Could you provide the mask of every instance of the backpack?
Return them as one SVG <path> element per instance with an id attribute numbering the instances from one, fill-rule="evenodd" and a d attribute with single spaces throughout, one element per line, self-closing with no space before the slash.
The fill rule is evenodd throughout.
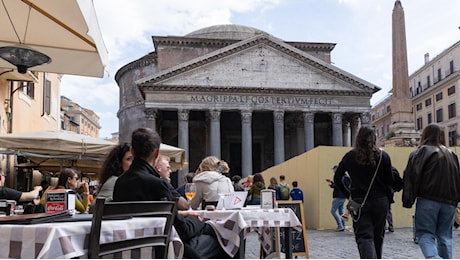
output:
<path id="1" fill-rule="evenodd" d="M 281 194 L 280 195 L 280 199 L 283 200 L 289 200 L 289 191 L 290 193 L 288 185 L 280 185 Z"/>

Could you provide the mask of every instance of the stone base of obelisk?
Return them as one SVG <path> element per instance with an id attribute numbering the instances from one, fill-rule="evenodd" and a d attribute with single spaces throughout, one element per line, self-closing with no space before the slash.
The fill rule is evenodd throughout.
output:
<path id="1" fill-rule="evenodd" d="M 420 138 L 420 133 L 415 130 L 413 123 L 396 123 L 390 126 L 390 132 L 393 132 L 393 136 L 385 141 L 385 147 L 408 147 L 417 146 Z"/>

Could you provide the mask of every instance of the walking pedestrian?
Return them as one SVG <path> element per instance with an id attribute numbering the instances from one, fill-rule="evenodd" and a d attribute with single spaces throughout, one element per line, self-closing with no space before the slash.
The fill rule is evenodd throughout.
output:
<path id="1" fill-rule="evenodd" d="M 376 135 L 374 129 L 368 126 L 362 126 L 358 132 L 354 148 L 345 154 L 339 164 L 334 176 L 334 181 L 340 190 L 350 199 L 349 204 L 355 207 L 349 207 L 351 216 L 353 220 L 353 227 L 356 241 L 359 252 L 361 258 L 382 258 L 382 252 L 385 229 L 386 218 L 389 207 L 388 188 L 393 182 L 391 159 L 387 153 L 376 146 Z M 347 171 L 351 181 L 351 197 L 341 180 Z"/>
<path id="2" fill-rule="evenodd" d="M 336 230 L 334 231 L 340 232 L 345 230 L 346 221 L 340 217 L 344 214 L 344 204 L 346 199 L 346 195 L 345 195 L 338 189 L 336 184 L 330 179 L 326 179 L 327 184 L 328 183 L 329 187 L 333 189 L 333 195 L 332 203 L 330 211 L 336 222 L 337 226 Z M 332 168 L 334 175 L 338 166 L 334 165 Z"/>
<path id="3" fill-rule="evenodd" d="M 415 236 L 425 258 L 452 258 L 452 235 L 454 214 L 457 204 L 460 200 L 460 179 L 459 164 L 457 155 L 445 146 L 442 129 L 436 124 L 430 124 L 423 129 L 419 147 L 409 155 L 408 162 L 404 172 L 404 184 L 402 200 L 403 207 L 410 208 L 416 202 L 415 217 Z"/>

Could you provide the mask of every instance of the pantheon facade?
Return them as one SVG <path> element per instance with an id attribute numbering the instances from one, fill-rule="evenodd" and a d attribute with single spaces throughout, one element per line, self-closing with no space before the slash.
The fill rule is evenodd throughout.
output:
<path id="1" fill-rule="evenodd" d="M 380 88 L 331 64 L 331 52 L 336 45 L 331 43 L 293 42 L 285 41 L 255 28 L 238 25 L 218 25 L 201 29 L 182 36 L 152 36 L 154 51 L 124 66 L 117 71 L 115 78 L 120 88 L 119 129 L 120 142 L 130 142 L 131 131 L 139 127 L 150 127 L 158 131 L 164 143 L 185 148 L 190 171 L 194 171 L 205 156 L 214 155 L 228 162 L 231 168 L 230 175 L 240 175 L 244 177 L 261 171 L 320 145 L 329 146 L 350 146 L 359 125 L 369 124 L 370 98 Z M 350 53 L 350 59 L 356 54 Z"/>

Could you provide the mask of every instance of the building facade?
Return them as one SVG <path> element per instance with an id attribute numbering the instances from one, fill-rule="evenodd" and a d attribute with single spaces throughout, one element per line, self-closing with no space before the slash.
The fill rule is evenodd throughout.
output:
<path id="1" fill-rule="evenodd" d="M 71 131 L 76 133 L 94 137 L 99 138 L 99 131 L 101 127 L 99 123 L 99 117 L 93 110 L 81 107 L 78 103 L 74 102 L 65 96 L 61 96 L 61 129 Z"/>
<path id="2" fill-rule="evenodd" d="M 59 111 L 60 107 L 59 98 L 59 92 L 60 76 L 56 74 L 39 72 L 28 72 L 23 79 L 11 77 L 5 72 L 3 79 L 0 77 L 1 92 L 0 97 L 3 101 L 4 108 L 0 114 L 1 120 L 0 134 L 35 131 L 54 130 L 59 129 L 60 115 Z"/>
<path id="3" fill-rule="evenodd" d="M 374 126 L 377 137 L 376 143 L 379 148 L 385 146 L 385 141 L 390 138 L 394 136 L 394 134 L 390 129 L 390 125 L 392 124 L 391 119 L 391 99 L 392 95 L 390 93 L 373 107 L 370 113 L 371 121 L 372 126 Z"/>
<path id="4" fill-rule="evenodd" d="M 370 98 L 380 88 L 332 65 L 331 52 L 336 45 L 329 43 L 287 42 L 254 28 L 238 25 L 218 25 L 201 29 L 183 36 L 153 36 L 155 51 L 122 67 L 117 73 L 115 78 L 120 88 L 119 131 L 120 142 L 129 142 L 132 131 L 139 127 L 149 127 L 157 130 L 165 143 L 185 148 L 189 164 L 189 170 L 193 172 L 204 157 L 214 155 L 230 163 L 231 175 L 239 174 L 244 177 L 263 170 L 320 145 L 349 146 L 359 124 L 369 124 Z"/>
<path id="5" fill-rule="evenodd" d="M 420 131 L 427 125 L 431 123 L 436 123 L 444 127 L 446 144 L 450 146 L 454 146 L 458 145 L 460 137 L 459 132 L 459 104 L 460 66 L 460 41 L 451 46 L 436 57 L 430 60 L 429 54 L 425 54 L 425 64 L 419 69 L 409 76 L 410 93 L 412 98 L 413 112 L 417 130 Z"/>

